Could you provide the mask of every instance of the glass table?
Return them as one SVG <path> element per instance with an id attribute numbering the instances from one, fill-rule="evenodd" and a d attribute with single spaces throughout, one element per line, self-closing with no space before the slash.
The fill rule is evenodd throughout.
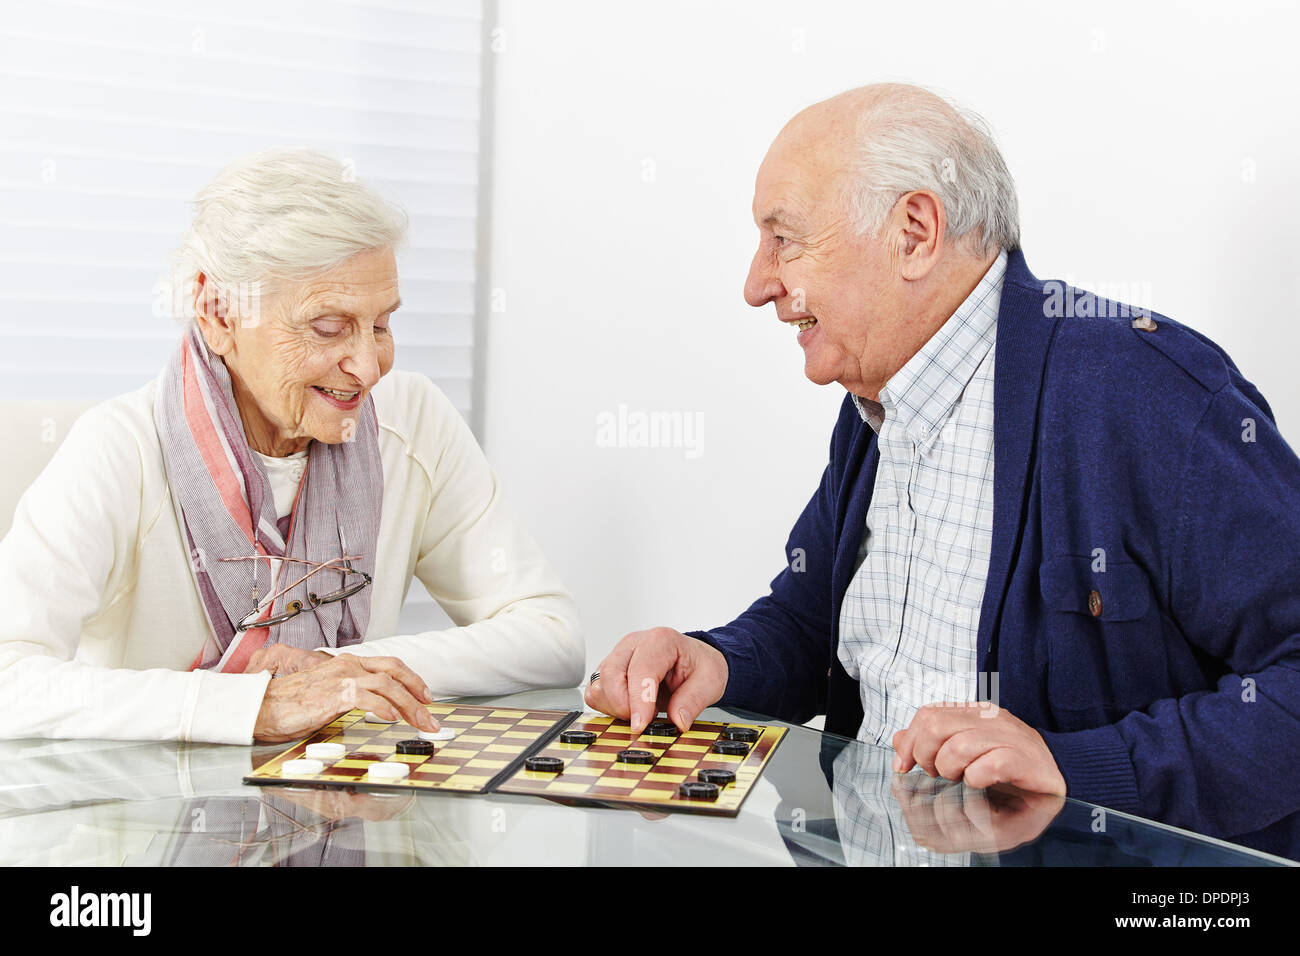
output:
<path id="1" fill-rule="evenodd" d="M 612 807 L 578 807 L 530 797 L 420 793 L 391 795 L 244 785 L 243 775 L 284 748 L 107 741 L 0 740 L 0 861 L 7 865 L 104 866 L 138 865 L 349 866 L 422 865 L 617 865 L 912 866 L 1125 865 L 1276 866 L 1294 862 L 1077 801 L 1034 794 L 975 790 L 963 784 L 932 780 L 919 771 L 900 776 L 889 769 L 894 752 L 794 725 L 735 819 Z M 578 690 L 553 690 L 463 701 L 467 703 L 564 710 L 584 708 Z M 782 723 L 743 712 L 709 709 L 702 717 Z"/>

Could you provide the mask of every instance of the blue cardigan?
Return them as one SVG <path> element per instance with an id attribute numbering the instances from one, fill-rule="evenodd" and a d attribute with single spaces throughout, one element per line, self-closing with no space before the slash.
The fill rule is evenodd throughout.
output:
<path id="1" fill-rule="evenodd" d="M 979 671 L 996 675 L 997 702 L 1042 733 L 1074 798 L 1287 855 L 1300 851 L 1300 460 L 1277 431 L 1268 403 L 1218 346 L 1194 331 L 1155 313 L 1156 331 L 1136 330 L 1128 307 L 1034 278 L 1019 250 L 1009 254 L 996 340 L 994 512 L 990 562 L 977 639 Z M 829 465 L 786 542 L 787 566 L 771 583 L 771 591 L 727 626 L 692 634 L 721 650 L 731 674 L 722 703 L 800 722 L 825 712 L 827 731 L 854 737 L 862 719 L 859 689 L 836 658 L 840 607 L 854 570 L 878 460 L 875 436 L 846 395 L 831 439 Z"/>

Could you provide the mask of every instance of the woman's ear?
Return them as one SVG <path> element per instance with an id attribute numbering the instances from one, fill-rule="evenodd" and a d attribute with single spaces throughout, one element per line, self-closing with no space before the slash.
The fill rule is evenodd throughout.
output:
<path id="1" fill-rule="evenodd" d="M 219 283 L 200 271 L 195 280 L 194 308 L 197 324 L 209 347 L 214 353 L 223 356 L 229 354 L 234 345 L 233 322 L 227 298 Z"/>

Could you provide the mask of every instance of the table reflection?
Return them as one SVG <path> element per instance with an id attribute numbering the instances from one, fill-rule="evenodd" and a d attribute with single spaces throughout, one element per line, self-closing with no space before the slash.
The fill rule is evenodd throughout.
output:
<path id="1" fill-rule="evenodd" d="M 946 866 L 997 865 L 998 853 L 1032 841 L 1044 831 L 1064 805 L 1064 798 L 997 790 L 976 790 L 963 783 L 931 778 L 921 773 L 897 774 L 892 769 L 893 751 L 854 743 L 846 746 L 832 759 L 836 825 L 848 866 Z"/>
<path id="2" fill-rule="evenodd" d="M 832 784 L 835 833 L 847 865 L 866 866 L 1188 866 L 1287 865 L 1288 861 L 1086 803 L 1001 785 L 980 791 L 960 782 L 931 778 L 918 770 L 901 775 L 892 771 L 893 750 L 825 736 L 821 742 L 821 764 Z"/>
<path id="3" fill-rule="evenodd" d="M 407 794 L 376 794 L 331 790 L 248 787 L 241 777 L 266 756 L 248 748 L 82 741 L 0 741 L 0 865 L 354 866 L 401 865 L 475 865 L 499 862 L 583 862 L 554 852 L 546 833 L 513 810 L 463 796 L 423 799 Z"/>
<path id="4" fill-rule="evenodd" d="M 1004 788 L 982 791 L 914 772 L 903 776 L 892 772 L 893 751 L 793 726 L 736 818 L 566 805 L 538 798 L 485 795 L 375 793 L 243 785 L 244 775 L 283 748 L 100 741 L 0 741 L 0 865 L 121 866 L 662 865 L 973 866 L 1046 865 L 1255 865 L 1284 862 L 1088 804 Z M 572 692 L 535 692 L 481 703 L 560 710 L 572 705 Z M 772 723 L 748 712 L 709 710 L 704 718 Z"/>

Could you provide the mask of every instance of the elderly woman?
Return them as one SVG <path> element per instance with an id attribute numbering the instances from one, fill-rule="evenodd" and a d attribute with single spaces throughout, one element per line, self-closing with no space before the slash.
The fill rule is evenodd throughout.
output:
<path id="1" fill-rule="evenodd" d="M 198 197 L 193 227 L 182 248 L 191 319 L 172 358 L 154 382 L 86 411 L 18 506 L 12 529 L 0 544 L 0 735 L 248 742 L 294 740 L 354 707 L 435 730 L 424 704 L 438 696 L 507 693 L 540 686 L 575 686 L 585 656 L 573 602 L 529 536 L 503 505 L 497 479 L 458 412 L 427 376 L 395 370 L 393 315 L 400 303 L 394 249 L 405 236 L 405 217 L 325 156 L 295 149 L 252 155 L 226 168 Z M 441 632 L 396 635 L 398 614 L 414 574 L 457 625 Z"/>

